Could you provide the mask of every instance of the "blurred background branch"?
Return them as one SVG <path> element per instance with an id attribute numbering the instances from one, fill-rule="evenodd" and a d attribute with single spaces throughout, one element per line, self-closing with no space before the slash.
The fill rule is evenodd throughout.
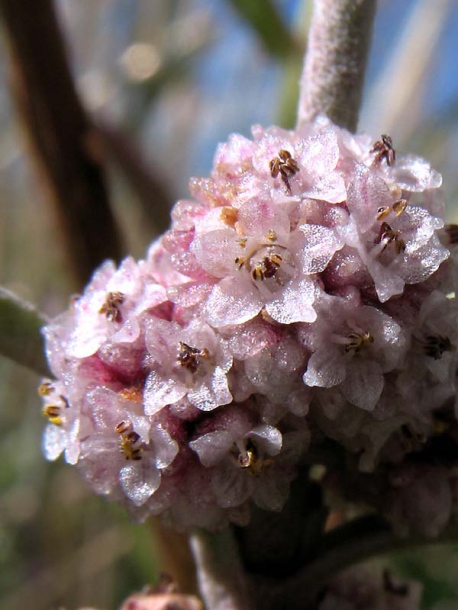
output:
<path id="1" fill-rule="evenodd" d="M 67 62 L 65 50 L 52 0 L 34 0 L 32 7 L 27 0 L 0 0 L 0 11 L 9 46 L 11 62 L 11 87 L 29 143 L 35 165 L 53 203 L 63 237 L 70 267 L 78 287 L 84 286 L 96 266 L 107 258 L 119 259 L 122 254 L 121 241 L 110 206 L 103 165 L 102 149 L 98 134 L 89 121 L 77 95 Z"/>
<path id="2" fill-rule="evenodd" d="M 13 360 L 22 366 L 27 367 L 42 376 L 51 376 L 46 360 L 44 349 L 44 342 L 40 330 L 46 321 L 45 317 L 39 314 L 31 304 L 21 300 L 4 288 L 0 287 L 0 354 Z"/>

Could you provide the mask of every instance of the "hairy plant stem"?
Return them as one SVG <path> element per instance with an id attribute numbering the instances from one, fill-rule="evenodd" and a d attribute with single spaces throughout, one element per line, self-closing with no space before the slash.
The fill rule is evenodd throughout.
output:
<path id="1" fill-rule="evenodd" d="M 376 0 L 315 0 L 302 78 L 298 110 L 298 125 L 312 120 L 320 114 L 326 115 L 339 126 L 355 131 L 357 126 L 367 58 L 371 39 L 373 22 L 376 8 Z"/>
<path id="2" fill-rule="evenodd" d="M 207 610 L 251 610 L 255 608 L 249 597 L 247 581 L 241 562 L 238 548 L 231 528 L 217 532 L 209 532 L 201 529 L 194 531 L 191 537 L 191 548 L 195 559 L 201 595 L 205 603 Z"/>
<path id="3" fill-rule="evenodd" d="M 51 376 L 44 353 L 44 341 L 40 329 L 46 322 L 45 317 L 37 312 L 33 305 L 20 299 L 15 295 L 4 288 L 0 287 L 0 354 L 11 359 L 21 365 L 29 368 L 41 376 Z"/>

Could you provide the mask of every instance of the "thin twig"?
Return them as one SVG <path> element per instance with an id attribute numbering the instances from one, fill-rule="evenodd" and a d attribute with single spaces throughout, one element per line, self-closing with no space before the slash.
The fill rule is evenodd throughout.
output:
<path id="1" fill-rule="evenodd" d="M 301 90 L 298 111 L 298 124 L 313 120 L 316 116 L 323 114 L 339 125 L 352 131 L 356 130 L 364 80 L 365 70 L 377 0 L 315 0 L 313 17 L 309 34 L 309 40 L 301 82 Z"/>
<path id="2" fill-rule="evenodd" d="M 411 549 L 427 545 L 448 543 L 458 540 L 458 528 L 456 524 L 449 525 L 437 538 L 427 538 L 417 535 L 409 537 L 400 537 L 395 534 L 390 526 L 380 517 L 374 515 L 359 518 L 326 535 L 323 540 L 322 551 L 315 560 L 306 565 L 292 577 L 275 583 L 270 578 L 268 582 L 259 580 L 258 587 L 262 588 L 263 594 L 269 601 L 268 608 L 274 608 L 281 602 L 289 610 L 311 610 L 315 608 L 316 598 L 330 580 L 345 568 L 373 557 L 395 551 Z"/>
<path id="3" fill-rule="evenodd" d="M 253 610 L 254 606 L 249 599 L 247 584 L 236 543 L 231 528 L 218 532 L 210 532 L 203 530 L 195 531 L 191 537 L 191 547 L 196 562 L 200 591 L 208 610 Z"/>
<path id="4" fill-rule="evenodd" d="M 4 288 L 0 287 L 0 354 L 13 360 L 21 365 L 29 368 L 41 376 L 52 376 L 49 370 L 44 353 L 44 340 L 40 330 L 46 322 L 45 317 L 37 312 L 31 304 L 22 300 Z"/>
<path id="5" fill-rule="evenodd" d="M 0 0 L 0 11 L 10 51 L 12 89 L 32 153 L 33 160 L 50 194 L 64 239 L 70 265 L 79 287 L 85 284 L 96 266 L 106 258 L 120 259 L 121 254 L 120 240 L 109 203 L 102 161 L 101 147 L 98 134 L 89 121 L 78 98 L 67 63 L 65 50 L 52 0 L 8 0 Z"/>

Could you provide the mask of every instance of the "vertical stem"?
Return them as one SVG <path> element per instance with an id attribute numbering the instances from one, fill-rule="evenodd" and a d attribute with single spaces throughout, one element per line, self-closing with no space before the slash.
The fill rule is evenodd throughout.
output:
<path id="1" fill-rule="evenodd" d="M 77 95 L 67 62 L 65 49 L 52 0 L 0 0 L 0 12 L 10 52 L 12 85 L 13 92 L 39 175 L 48 188 L 65 242 L 70 266 L 79 285 L 84 285 L 97 265 L 106 258 L 119 258 L 121 254 L 120 242 L 109 202 L 102 162 L 103 156 L 98 134 L 89 121 Z"/>
<path id="2" fill-rule="evenodd" d="M 327 115 L 333 122 L 352 131 L 356 131 L 361 100 L 366 65 L 376 8 L 376 0 L 315 0 L 307 52 L 302 76 L 298 115 L 298 124 L 313 120 L 319 114 Z"/>
<path id="3" fill-rule="evenodd" d="M 253 610 L 254 606 L 249 599 L 248 588 L 235 539 L 231 528 L 218 532 L 210 532 L 203 530 L 196 530 L 191 537 L 191 547 L 196 562 L 198 578 L 201 594 L 205 602 L 207 610 Z"/>

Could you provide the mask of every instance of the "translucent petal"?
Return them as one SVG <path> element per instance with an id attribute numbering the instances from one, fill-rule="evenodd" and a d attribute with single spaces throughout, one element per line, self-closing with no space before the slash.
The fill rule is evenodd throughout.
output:
<path id="1" fill-rule="evenodd" d="M 312 354 L 308 363 L 307 370 L 303 378 L 307 386 L 332 387 L 342 382 L 345 378 L 346 373 L 343 358 L 341 354 L 336 349 L 324 347 Z"/>
<path id="2" fill-rule="evenodd" d="M 234 441 L 234 436 L 232 432 L 226 431 L 216 431 L 204 435 L 194 441 L 189 442 L 190 447 L 197 453 L 202 464 L 206 467 L 210 467 L 214 466 L 224 458 L 225 458 Z"/>
<path id="3" fill-rule="evenodd" d="M 120 470 L 119 477 L 120 484 L 126 496 L 137 506 L 143 505 L 159 487 L 161 480 L 161 476 L 159 472 L 151 461 L 146 459 L 142 459 L 134 463 L 127 465 Z"/>
<path id="4" fill-rule="evenodd" d="M 66 434 L 63 428 L 51 424 L 46 427 L 43 435 L 42 446 L 43 452 L 47 460 L 52 461 L 56 460 L 63 452 L 66 446 Z"/>
<path id="5" fill-rule="evenodd" d="M 359 407 L 368 411 L 372 411 L 375 407 L 379 399 L 383 389 L 384 383 L 384 378 L 381 372 L 379 364 L 371 360 L 365 360 L 361 358 L 355 357 L 347 368 L 347 376 L 341 387 L 344 394 L 351 403 Z"/>
<path id="6" fill-rule="evenodd" d="M 143 397 L 144 397 L 144 406 L 146 415 L 153 415 L 158 412 L 167 405 L 175 403 L 187 393 L 187 388 L 177 381 L 156 370 L 152 370 L 149 374 L 146 381 Z"/>
<path id="7" fill-rule="evenodd" d="M 315 322 L 317 315 L 312 305 L 315 297 L 315 288 L 313 283 L 309 278 L 304 278 L 300 280 L 293 280 L 286 285 L 283 289 L 275 293 L 275 298 L 266 304 L 265 308 L 268 314 L 276 321 L 283 324 L 290 324 L 296 322 Z"/>
<path id="8" fill-rule="evenodd" d="M 232 325 L 240 324 L 253 318 L 258 314 L 262 307 L 263 303 L 257 292 L 247 282 L 239 281 L 233 277 L 223 279 L 213 290 L 205 306 L 206 318 L 211 325 L 217 328 Z"/>

